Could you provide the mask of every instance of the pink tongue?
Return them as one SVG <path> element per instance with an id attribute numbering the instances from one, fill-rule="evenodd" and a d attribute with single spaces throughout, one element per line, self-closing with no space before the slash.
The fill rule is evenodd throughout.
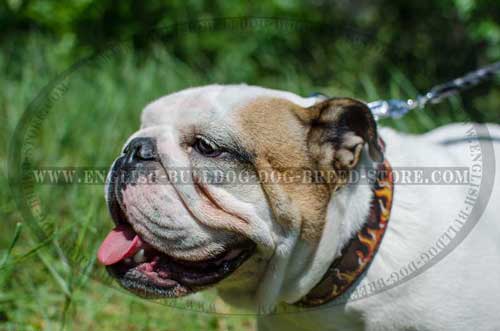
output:
<path id="1" fill-rule="evenodd" d="M 104 265 L 112 265 L 126 258 L 134 255 L 142 248 L 143 244 L 139 237 L 129 225 L 121 224 L 114 228 L 107 236 L 104 240 L 99 249 L 97 255 L 98 260 Z"/>

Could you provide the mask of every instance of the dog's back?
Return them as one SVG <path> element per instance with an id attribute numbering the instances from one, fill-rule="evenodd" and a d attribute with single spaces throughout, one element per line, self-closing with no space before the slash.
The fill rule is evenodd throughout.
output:
<path id="1" fill-rule="evenodd" d="M 380 130 L 388 139 L 388 159 L 397 168 L 414 168 L 423 170 L 423 183 L 409 184 L 401 181 L 396 187 L 393 213 L 387 234 L 367 276 L 372 281 L 376 281 L 390 274 L 389 278 L 384 278 L 387 287 L 398 284 L 393 288 L 359 303 L 371 329 L 404 329 L 410 327 L 433 330 L 468 329 L 487 330 L 500 329 L 500 319 L 497 314 L 500 295 L 500 225 L 498 205 L 500 198 L 500 163 L 496 161 L 500 156 L 500 126 L 464 123 L 445 126 L 420 136 L 402 135 L 391 130 Z"/>

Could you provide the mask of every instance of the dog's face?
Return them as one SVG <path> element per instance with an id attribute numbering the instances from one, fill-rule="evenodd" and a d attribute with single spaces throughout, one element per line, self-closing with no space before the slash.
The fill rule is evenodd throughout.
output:
<path id="1" fill-rule="evenodd" d="M 210 86 L 185 90 L 162 98 L 148 105 L 143 111 L 141 128 L 126 141 L 123 153 L 112 166 L 106 191 L 107 202 L 115 223 L 120 226 L 105 241 L 99 252 L 99 258 L 125 288 L 145 297 L 179 297 L 216 284 L 231 287 L 231 283 L 246 286 L 248 291 L 254 291 L 275 266 L 288 259 L 298 241 L 314 249 L 320 237 L 331 195 L 339 183 L 339 177 L 329 181 L 323 176 L 305 179 L 304 175 L 319 171 L 335 172 L 356 166 L 366 142 L 372 158 L 380 158 L 374 121 L 368 109 L 363 103 L 350 99 L 319 100 L 315 98 L 302 98 L 291 93 L 241 85 L 237 86 Z"/>

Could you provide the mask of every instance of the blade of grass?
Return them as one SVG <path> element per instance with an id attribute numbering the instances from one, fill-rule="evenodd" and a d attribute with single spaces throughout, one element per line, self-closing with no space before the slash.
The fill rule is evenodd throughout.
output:
<path id="1" fill-rule="evenodd" d="M 17 242 L 20 237 L 21 232 L 22 228 L 22 223 L 18 222 L 15 229 L 13 238 L 9 246 L 8 247 L 6 252 L 0 263 L 0 270 L 3 268 L 9 259 L 11 255 L 13 249 Z"/>
<path id="2" fill-rule="evenodd" d="M 49 258 L 41 251 L 40 250 L 36 251 L 36 253 L 39 258 L 44 265 L 48 270 L 51 275 L 62 290 L 66 296 L 71 296 L 71 292 L 69 287 L 65 280 L 53 266 L 51 262 L 50 264 Z"/>

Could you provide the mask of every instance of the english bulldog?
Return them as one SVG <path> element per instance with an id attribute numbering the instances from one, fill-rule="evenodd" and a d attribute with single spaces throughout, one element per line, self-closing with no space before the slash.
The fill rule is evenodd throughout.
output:
<path id="1" fill-rule="evenodd" d="M 352 98 L 302 97 L 293 93 L 246 85 L 211 85 L 187 89 L 162 97 L 146 106 L 142 113 L 140 129 L 130 136 L 111 168 L 106 187 L 106 199 L 115 227 L 104 240 L 98 252 L 98 259 L 125 289 L 145 298 L 177 298 L 214 286 L 223 300 L 237 307 L 256 311 L 260 330 L 500 330 L 500 224 L 498 202 L 500 198 L 499 166 L 495 163 L 481 174 L 475 172 L 474 162 L 500 155 L 500 127 L 495 125 L 454 124 L 420 135 L 403 134 L 388 128 L 379 128 L 366 103 Z M 465 171 L 466 178 L 482 177 L 480 184 L 459 182 L 439 181 L 445 171 L 458 168 Z M 467 212 L 475 203 L 483 205 L 480 218 L 471 231 L 467 230 Z M 430 171 L 431 177 L 405 181 L 399 169 Z M 466 235 L 459 245 L 445 255 L 447 245 Z M 486 197 L 478 195 L 481 185 L 492 187 Z M 485 140 L 491 148 L 477 148 Z"/>

